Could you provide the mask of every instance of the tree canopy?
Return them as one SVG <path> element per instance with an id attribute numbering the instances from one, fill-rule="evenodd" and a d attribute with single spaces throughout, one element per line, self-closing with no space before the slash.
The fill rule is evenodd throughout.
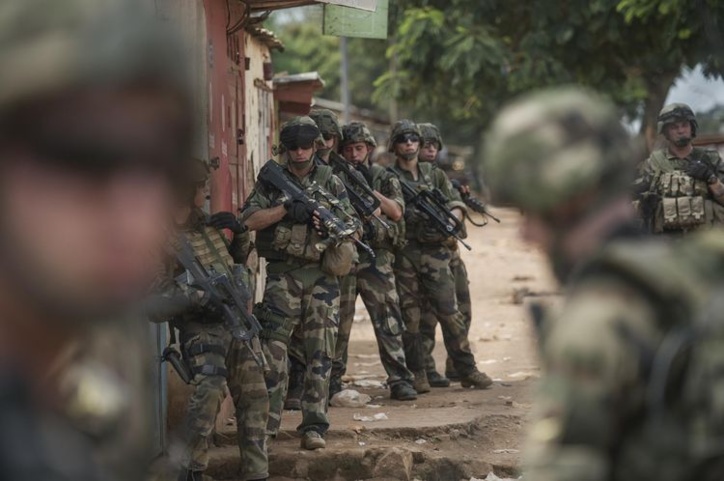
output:
<path id="1" fill-rule="evenodd" d="M 400 116 L 438 123 L 449 140 L 461 143 L 476 144 L 484 128 L 504 101 L 530 89 L 573 82 L 607 93 L 630 118 L 641 118 L 641 130 L 651 143 L 654 136 L 655 120 L 671 86 L 683 67 L 701 64 L 706 75 L 720 77 L 724 71 L 724 2 L 717 0 L 540 0 L 533 2 L 512 2 L 504 0 L 400 0 L 391 5 L 390 41 L 355 39 L 349 40 L 352 102 L 358 105 L 386 112 L 393 98 L 399 105 Z M 287 51 L 274 57 L 278 71 L 318 70 L 328 83 L 322 96 L 339 99 L 339 61 L 338 38 L 321 36 L 321 22 L 307 17 L 275 27 L 287 46 Z"/>

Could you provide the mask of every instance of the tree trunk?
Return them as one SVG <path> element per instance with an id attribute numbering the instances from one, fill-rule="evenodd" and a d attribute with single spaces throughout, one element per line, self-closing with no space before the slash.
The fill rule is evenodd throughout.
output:
<path id="1" fill-rule="evenodd" d="M 680 71 L 674 71 L 660 73 L 647 78 L 646 83 L 647 89 L 649 94 L 644 103 L 644 113 L 641 125 L 640 133 L 645 139 L 648 152 L 651 152 L 655 148 L 655 144 L 657 137 L 657 120 L 659 113 L 664 106 L 669 91 Z"/>

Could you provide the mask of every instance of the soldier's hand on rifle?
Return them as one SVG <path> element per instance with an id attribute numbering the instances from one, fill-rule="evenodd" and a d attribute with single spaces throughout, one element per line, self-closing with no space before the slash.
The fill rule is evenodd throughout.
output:
<path id="1" fill-rule="evenodd" d="M 716 177 L 714 172 L 709 166 L 702 162 L 698 161 L 694 161 L 689 163 L 684 170 L 686 174 L 694 179 L 703 181 L 709 183 L 716 180 Z"/>
<path id="2" fill-rule="evenodd" d="M 220 230 L 225 229 L 229 229 L 235 234 L 239 234 L 245 232 L 246 226 L 240 223 L 236 216 L 230 212 L 219 212 L 212 215 L 208 223 L 211 226 Z"/>
<path id="3" fill-rule="evenodd" d="M 296 223 L 305 224 L 311 220 L 314 211 L 304 202 L 299 200 L 290 199 L 284 202 L 284 207 L 287 212 L 287 216 Z"/>
<path id="4" fill-rule="evenodd" d="M 327 230 L 319 216 L 318 212 L 314 210 L 312 217 L 312 224 L 314 228 L 320 236 L 320 237 L 325 238 L 328 236 Z"/>

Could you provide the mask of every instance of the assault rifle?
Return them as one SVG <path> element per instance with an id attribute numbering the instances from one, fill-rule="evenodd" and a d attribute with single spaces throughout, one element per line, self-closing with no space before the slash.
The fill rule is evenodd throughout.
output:
<path id="1" fill-rule="evenodd" d="M 457 180 L 451 180 L 452 185 L 460 194 L 463 201 L 468 208 L 482 215 L 486 218 L 488 217 L 498 223 L 502 222 L 500 220 L 488 211 L 486 204 L 471 195 L 469 191 L 463 189 L 463 185 Z M 483 224 L 479 224 L 474 221 L 468 215 L 468 219 L 474 226 L 481 227 L 487 225 L 487 219 Z"/>
<path id="2" fill-rule="evenodd" d="M 374 192 L 367 182 L 357 170 L 352 168 L 347 161 L 334 151 L 331 151 L 329 159 L 329 165 L 335 173 L 341 173 L 345 175 L 340 176 L 343 181 L 352 205 L 363 220 L 373 218 L 381 224 L 386 229 L 391 228 L 387 223 L 374 213 L 380 206 L 380 200 L 375 196 Z"/>
<path id="3" fill-rule="evenodd" d="M 302 187 L 284 172 L 284 167 L 273 160 L 269 160 L 262 168 L 258 176 L 258 180 L 274 187 L 293 200 L 303 202 L 318 217 L 330 238 L 340 241 L 348 239 L 353 241 L 373 257 L 375 252 L 367 245 L 360 241 L 354 236 L 356 228 L 348 225 L 330 210 L 308 195 Z M 318 185 L 314 185 L 311 190 L 325 198 L 332 208 L 348 217 L 342 208 L 339 199 L 327 192 Z"/>
<path id="4" fill-rule="evenodd" d="M 447 207 L 448 202 L 444 195 L 437 189 L 416 189 L 406 181 L 393 168 L 388 167 L 388 171 L 394 174 L 399 180 L 401 184 L 406 205 L 410 205 L 417 209 L 427 220 L 430 226 L 445 236 L 454 238 L 458 241 L 468 250 L 472 249 L 460 236 L 459 234 L 463 228 L 463 224 Z"/>
<path id="5" fill-rule="evenodd" d="M 259 366 L 263 366 L 263 361 L 257 358 L 250 344 L 252 339 L 261 332 L 261 325 L 253 314 L 248 312 L 248 302 L 250 298 L 250 293 L 242 283 L 230 278 L 228 273 L 218 273 L 214 270 L 207 271 L 195 255 L 189 241 L 182 236 L 180 244 L 180 249 L 177 255 L 178 260 L 186 270 L 188 284 L 203 290 L 210 298 L 209 303 L 219 311 L 226 327 L 234 339 L 242 342 L 248 346 Z"/>

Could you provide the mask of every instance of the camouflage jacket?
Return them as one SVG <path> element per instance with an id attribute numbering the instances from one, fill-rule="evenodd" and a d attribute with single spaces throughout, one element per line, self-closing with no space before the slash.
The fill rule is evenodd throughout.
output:
<path id="1" fill-rule="evenodd" d="M 270 260 L 284 260 L 295 259 L 301 262 L 319 262 L 320 252 L 315 260 L 310 252 L 310 246 L 317 246 L 325 242 L 309 224 L 296 228 L 293 222 L 286 217 L 282 221 L 258 232 L 256 240 L 256 246 L 260 256 Z M 331 172 L 331 167 L 324 165 L 315 165 L 305 178 L 299 179 L 286 169 L 285 171 L 297 184 L 322 205 L 330 209 L 332 213 L 356 229 L 361 229 L 361 224 L 354 209 L 351 205 L 344 186 L 341 180 Z M 241 216 L 244 221 L 257 211 L 281 205 L 287 200 L 285 195 L 281 191 L 258 180 L 252 192 L 246 201 Z M 327 199 L 314 192 L 316 188 L 320 188 L 337 200 L 342 213 L 333 208 Z M 300 243 L 298 255 L 290 254 L 291 244 Z"/>
<path id="2" fill-rule="evenodd" d="M 525 459 L 526 477 L 538 481 L 594 480 L 598 481 L 720 479 L 724 468 L 724 450 L 715 440 L 724 435 L 724 426 L 720 421 L 724 408 L 724 402 L 714 394 L 724 388 L 721 377 L 712 378 L 710 374 L 724 367 L 724 309 L 712 307 L 712 302 L 721 298 L 724 276 L 724 234 L 711 231 L 675 245 L 657 241 L 613 241 L 594 259 L 582 266 L 572 282 L 565 304 L 559 312 L 544 321 L 541 334 L 541 355 L 545 373 L 538 389 Z M 700 349 L 690 352 L 688 339 L 699 338 Z M 707 318 L 712 312 L 715 319 L 702 329 Z M 708 465 L 711 456 L 716 462 Z"/>
<path id="3" fill-rule="evenodd" d="M 438 189 L 448 201 L 447 209 L 457 208 L 467 212 L 467 208 L 453 187 L 444 171 L 426 162 L 418 162 L 418 178 L 414 179 L 413 174 L 394 165 L 393 170 L 405 181 L 417 189 Z M 419 241 L 428 244 L 447 244 L 452 245 L 456 240 L 445 237 L 429 226 L 425 218 L 412 205 L 407 205 L 405 212 L 405 237 L 409 240 Z"/>
<path id="4" fill-rule="evenodd" d="M 209 316 L 209 311 L 205 306 L 207 300 L 205 293 L 183 279 L 184 269 L 175 256 L 180 240 L 175 239 L 165 266 L 156 283 L 154 294 L 149 301 L 149 312 L 152 322 L 164 322 L 172 319 L 180 326 L 187 322 L 202 323 L 215 322 Z M 249 276 L 244 265 L 250 247 L 250 237 L 248 232 L 235 235 L 231 244 L 222 232 L 206 224 L 207 217 L 202 211 L 196 211 L 190 224 L 179 232 L 190 244 L 197 259 L 208 270 L 213 270 L 220 273 L 228 273 L 229 277 L 248 286 Z"/>
<path id="5" fill-rule="evenodd" d="M 724 180 L 724 164 L 716 151 L 695 148 L 687 158 L 680 159 L 673 155 L 668 148 L 655 150 L 642 166 L 640 175 L 635 184 L 636 190 L 643 193 L 640 198 L 643 216 L 654 233 L 661 233 L 667 231 L 689 231 L 724 223 L 724 207 L 714 199 L 706 182 L 689 177 L 684 170 L 689 163 L 699 161 L 707 164 L 720 180 Z"/>

